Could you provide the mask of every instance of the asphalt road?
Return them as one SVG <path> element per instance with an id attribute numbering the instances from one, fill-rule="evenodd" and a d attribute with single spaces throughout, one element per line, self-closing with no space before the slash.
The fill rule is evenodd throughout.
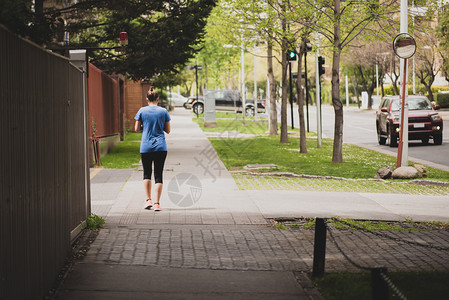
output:
<path id="1" fill-rule="evenodd" d="M 355 107 L 344 108 L 344 126 L 343 139 L 345 143 L 351 143 L 366 147 L 377 151 L 397 156 L 397 147 L 392 148 L 387 145 L 380 146 L 377 141 L 377 135 L 375 126 L 376 110 L 360 110 Z M 428 161 L 430 166 L 433 163 L 447 167 L 449 172 L 449 111 L 442 111 L 444 123 L 443 128 L 443 145 L 434 145 L 432 139 L 427 146 L 419 141 L 409 141 L 409 159 L 423 163 Z M 322 127 L 323 137 L 333 138 L 334 132 L 334 111 L 332 106 L 322 106 Z M 309 130 L 316 132 L 317 128 L 316 115 L 316 108 L 313 106 L 309 106 Z M 299 123 L 298 118 L 297 106 L 294 107 L 295 128 L 297 128 Z M 288 124 L 291 124 L 290 106 L 288 109 Z M 278 120 L 280 121 L 280 115 Z"/>

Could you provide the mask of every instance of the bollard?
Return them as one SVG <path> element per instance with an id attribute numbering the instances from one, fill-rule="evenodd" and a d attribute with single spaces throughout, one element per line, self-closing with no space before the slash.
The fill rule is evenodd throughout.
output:
<path id="1" fill-rule="evenodd" d="M 387 274 L 387 268 L 383 267 L 376 267 L 372 269 L 371 270 L 371 277 L 372 295 L 372 299 L 375 300 L 387 300 L 389 296 L 388 291 L 388 284 L 383 279 L 380 273 Z"/>
<path id="2" fill-rule="evenodd" d="M 313 270 L 312 277 L 318 277 L 324 275 L 325 265 L 326 240 L 326 230 L 325 219 L 321 218 L 316 218 L 315 229 L 314 249 L 313 262 Z"/>

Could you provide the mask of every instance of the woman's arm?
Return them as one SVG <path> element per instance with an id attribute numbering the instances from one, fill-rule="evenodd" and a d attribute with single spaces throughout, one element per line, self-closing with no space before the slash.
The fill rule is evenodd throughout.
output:
<path id="1" fill-rule="evenodd" d="M 137 120 L 136 119 L 135 126 L 135 132 L 140 132 L 141 130 L 141 121 Z"/>
<path id="2" fill-rule="evenodd" d="M 164 131 L 168 134 L 170 133 L 171 129 L 170 125 L 170 121 L 166 122 L 165 121 Z"/>

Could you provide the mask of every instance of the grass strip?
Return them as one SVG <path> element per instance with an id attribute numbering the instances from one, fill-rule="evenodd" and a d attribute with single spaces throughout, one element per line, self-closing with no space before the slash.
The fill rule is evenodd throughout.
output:
<path id="1" fill-rule="evenodd" d="M 240 190 L 281 190 L 286 187 L 290 190 L 309 191 L 344 192 L 371 193 L 410 194 L 440 196 L 449 195 L 449 187 L 437 186 L 425 186 L 409 184 L 402 182 L 386 181 L 388 182 L 358 179 L 358 180 L 319 179 L 295 177 L 290 177 L 253 175 L 237 173 L 234 173 L 233 176 Z"/>
<path id="2" fill-rule="evenodd" d="M 419 299 L 447 299 L 449 292 L 449 272 L 427 271 L 429 272 L 389 272 L 388 275 L 403 294 L 410 300 Z M 347 300 L 372 299 L 371 278 L 371 274 L 366 272 L 360 273 L 348 273 L 329 273 L 320 278 L 315 278 L 314 283 L 326 300 Z M 389 299 L 398 299 L 394 296 L 390 288 L 390 292 Z"/>
<path id="3" fill-rule="evenodd" d="M 125 137 L 124 141 L 119 142 L 108 154 L 101 159 L 101 163 L 103 167 L 108 168 L 120 169 L 131 168 L 135 168 L 140 160 L 140 147 L 141 133 L 128 133 Z"/>

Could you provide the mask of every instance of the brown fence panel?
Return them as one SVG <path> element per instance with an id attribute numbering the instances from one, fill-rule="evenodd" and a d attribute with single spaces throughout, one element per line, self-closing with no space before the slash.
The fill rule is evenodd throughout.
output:
<path id="1" fill-rule="evenodd" d="M 86 122 L 83 111 L 83 75 L 64 58 L 50 53 L 28 42 L 17 37 L 0 26 L 0 144 L 0 157 L 1 161 L 0 174 L 0 299 L 42 299 L 54 282 L 70 250 L 70 233 L 81 221 L 86 219 L 89 212 L 89 179 L 86 164 Z"/>
<path id="2" fill-rule="evenodd" d="M 89 111 L 90 135 L 92 135 L 92 123 L 95 122 L 96 128 L 96 137 L 104 137 L 119 134 L 119 86 L 117 81 L 93 65 L 89 63 L 89 77 L 88 81 L 89 97 Z"/>

